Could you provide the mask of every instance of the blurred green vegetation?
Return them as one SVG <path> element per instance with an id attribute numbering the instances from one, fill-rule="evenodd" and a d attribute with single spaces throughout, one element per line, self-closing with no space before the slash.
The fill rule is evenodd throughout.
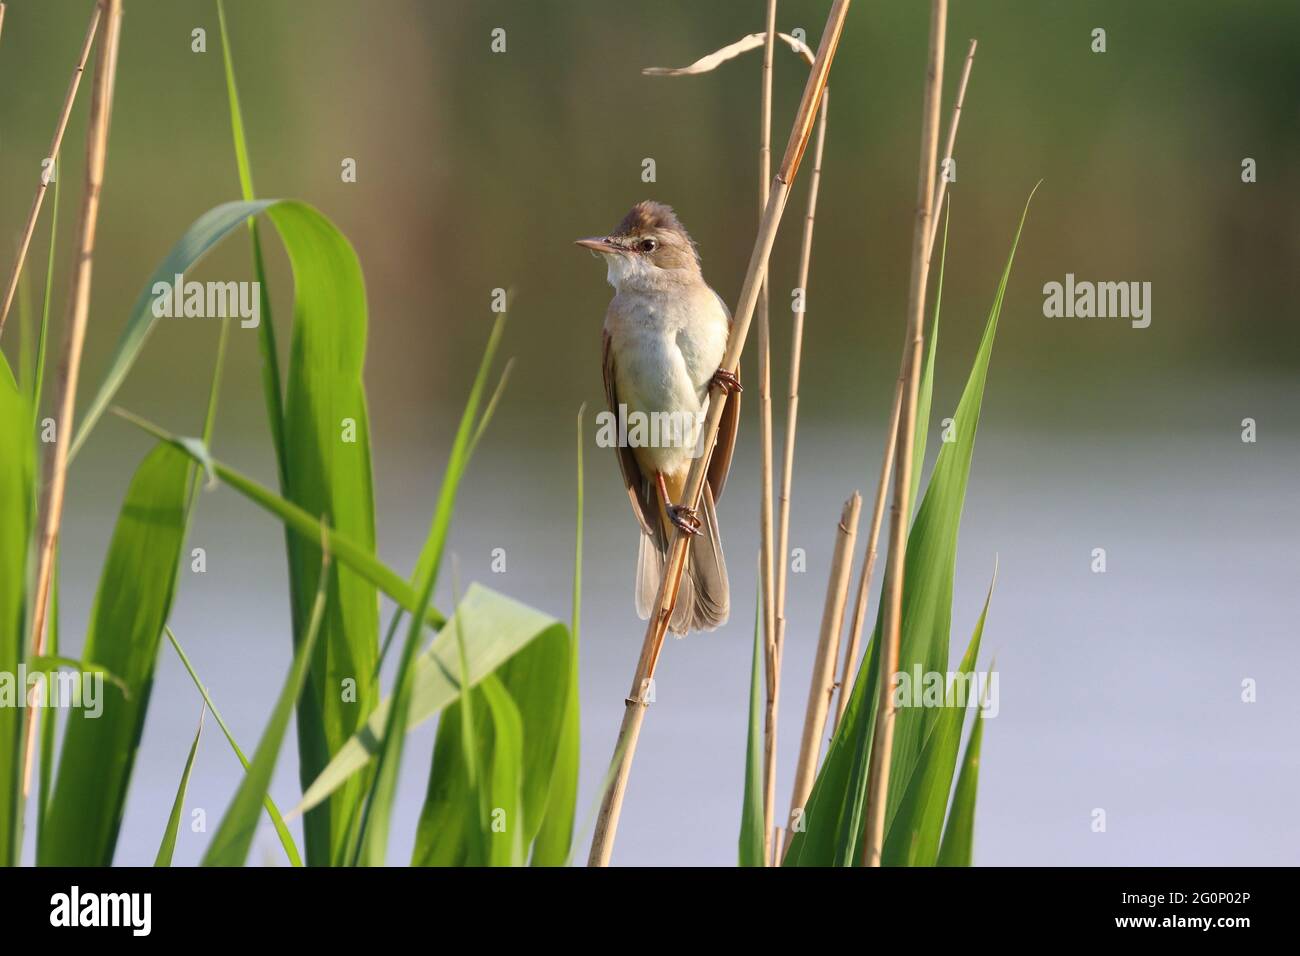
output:
<path id="1" fill-rule="evenodd" d="M 323 210 L 355 244 L 365 271 L 372 321 L 368 374 L 380 445 L 444 443 L 488 326 L 491 288 L 517 291 L 506 352 L 523 357 L 502 420 L 537 419 L 536 399 L 555 402 L 545 436 L 566 444 L 572 407 L 599 399 L 598 330 L 609 294 L 601 266 L 571 246 L 572 238 L 611 228 L 634 201 L 650 196 L 674 204 L 700 245 L 708 279 L 731 302 L 739 289 L 756 222 L 759 55 L 753 52 L 705 77 L 643 78 L 642 66 L 679 66 L 762 26 L 763 1 L 625 3 L 496 0 L 275 3 L 230 0 L 228 11 L 259 195 L 301 198 Z M 980 42 L 959 141 L 945 296 L 945 350 L 957 368 L 970 360 L 1017 213 L 1036 180 L 1043 178 L 1009 293 L 992 385 L 1026 414 L 1052 414 L 1155 379 L 1287 379 L 1300 363 L 1293 323 L 1300 247 L 1299 5 L 1293 2 L 1022 2 L 965 0 L 951 9 L 944 122 L 968 36 Z M 884 417 L 902 335 L 927 12 L 922 2 L 855 3 L 831 80 L 833 96 L 809 296 L 802 413 L 806 421 Z M 214 6 L 209 0 L 128 0 L 95 278 L 85 381 L 97 383 L 134 297 L 152 269 L 197 214 L 237 195 Z M 92 0 L 12 0 L 0 42 L 0 243 L 7 272 Z M 180 429 L 199 419 L 217 323 L 164 323 L 121 398 L 146 413 L 163 408 Z M 1043 319 L 1041 285 L 1069 272 L 1083 278 L 1153 282 L 1153 326 Z M 783 380 L 806 170 L 797 185 L 772 265 L 775 375 Z M 224 434 L 261 430 L 255 333 L 235 333 Z M 86 96 L 82 96 L 64 144 L 64 214 L 55 315 L 61 320 L 83 155 Z M 777 54 L 773 152 L 780 153 L 807 68 L 795 56 Z M 828 3 L 781 0 L 778 27 L 803 28 L 815 46 Z M 207 277 L 250 278 L 246 250 L 231 243 L 201 267 Z M 270 242 L 278 320 L 287 321 L 290 280 L 282 252 Z M 1244 156 L 1258 160 L 1259 183 L 1240 183 Z M 1107 29 L 1108 52 L 1091 53 L 1091 29 Z M 357 159 L 358 182 L 340 182 L 343 158 Z M 657 183 L 640 182 L 643 158 L 656 159 Z M 491 30 L 506 29 L 507 52 L 491 53 Z M 193 29 L 207 30 L 207 53 L 191 52 Z M 48 203 L 32 249 L 43 249 Z M 39 283 L 42 255 L 28 264 Z"/>

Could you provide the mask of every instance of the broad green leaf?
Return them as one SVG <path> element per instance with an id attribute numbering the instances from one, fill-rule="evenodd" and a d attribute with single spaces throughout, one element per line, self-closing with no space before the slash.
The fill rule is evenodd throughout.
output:
<path id="1" fill-rule="evenodd" d="M 419 867 L 462 866 L 483 857 L 476 796 L 470 776 L 474 759 L 491 750 L 492 740 L 486 705 L 470 709 L 474 729 L 467 731 L 464 726 L 465 712 L 461 697 L 439 716 L 432 765 L 419 821 L 410 865 Z M 481 700 L 481 692 L 475 687 L 468 697 Z"/>
<path id="2" fill-rule="evenodd" d="M 166 627 L 165 632 L 173 648 L 181 660 L 206 705 L 245 771 L 249 769 L 250 763 L 225 722 L 209 693 L 170 627 Z M 299 867 L 303 865 L 295 843 L 281 814 L 269 794 L 263 799 L 263 804 L 275 828 L 291 864 Z"/>
<path id="3" fill-rule="evenodd" d="M 463 866 L 514 865 L 524 861 L 518 804 L 522 797 L 517 774 L 522 758 L 522 724 L 513 700 L 495 675 L 490 674 L 440 716 L 431 774 L 417 832 L 412 866 Z M 464 726 L 467 698 L 472 731 Z M 492 830 L 495 810 L 502 811 L 496 818 L 504 829 Z"/>
<path id="4" fill-rule="evenodd" d="M 761 624 L 761 592 L 756 599 L 750 686 L 745 775 L 742 803 L 742 816 L 738 843 L 739 865 L 743 867 L 762 867 L 767 865 L 764 855 L 764 816 L 762 774 L 763 704 L 763 644 Z"/>
<path id="5" fill-rule="evenodd" d="M 946 671 L 957 538 L 987 373 L 998 321 L 1016 249 L 1028 210 L 1027 202 L 1014 238 L 968 381 L 954 416 L 955 441 L 943 444 L 908 538 L 900 645 L 899 670 Z M 817 866 L 860 859 L 862 798 L 877 695 L 880 615 L 846 710 L 810 796 L 805 832 L 796 835 L 786 864 Z M 887 819 L 895 812 L 920 755 L 932 717 L 922 708 L 901 709 L 896 719 Z M 844 837 L 853 841 L 846 851 Z"/>
<path id="6" fill-rule="evenodd" d="M 570 641 L 569 662 L 569 678 L 553 766 L 550 775 L 550 787 L 533 848 L 531 866 L 565 866 L 572 847 L 577 795 L 580 749 L 580 718 L 577 637 Z M 531 727 L 525 727 L 525 740 L 529 740 L 533 733 Z M 541 747 L 533 753 L 542 753 Z M 536 808 L 528 806 L 530 813 Z"/>
<path id="7" fill-rule="evenodd" d="M 14 379 L 6 360 L 0 355 L 0 484 L 0 602 L 0 672 L 15 675 L 24 656 L 28 551 L 33 531 L 33 501 L 35 474 L 35 458 L 31 409 Z M 20 756 L 25 711 L 14 701 L 0 701 L 0 865 L 17 865 L 20 851 L 21 804 L 19 796 Z M 10 688 L 16 695 L 24 692 L 22 688 Z"/>
<path id="8" fill-rule="evenodd" d="M 521 776 L 523 772 L 522 716 L 496 673 L 487 675 L 477 687 L 471 687 L 466 620 L 461 616 L 459 602 L 452 623 L 456 636 L 460 687 L 470 687 L 449 710 L 457 712 L 457 720 L 449 721 L 445 736 L 441 722 L 426 797 L 421 813 L 412 865 L 513 866 L 524 863 L 524 850 Z"/>
<path id="9" fill-rule="evenodd" d="M 941 866 L 968 866 L 972 865 L 974 816 L 984 718 L 977 716 L 974 722 L 953 797 L 948 820 L 937 862 Z"/>
<path id="10" fill-rule="evenodd" d="M 906 787 L 896 814 L 888 821 L 882 859 L 883 865 L 933 866 L 936 862 L 967 707 L 977 701 L 965 693 L 956 696 L 953 686 L 946 688 L 947 697 L 930 730 L 920 759 Z M 964 681 L 969 674 L 969 682 L 963 690 L 973 694 L 976 664 L 993 588 L 991 583 L 982 611 L 958 671 Z"/>
<path id="11" fill-rule="evenodd" d="M 200 721 L 181 778 L 171 812 L 155 862 L 155 867 L 170 867 L 172 860 L 184 807 L 184 802 L 203 727 L 203 715 L 205 711 L 201 711 Z"/>
<path id="12" fill-rule="evenodd" d="M 535 866 L 565 866 L 572 846 L 575 817 L 580 755 L 580 717 L 578 655 L 581 615 L 584 509 L 584 404 L 579 410 L 577 418 L 575 539 L 568 691 L 566 699 L 550 792 L 540 830 L 535 841 L 531 863 Z"/>
<path id="13" fill-rule="evenodd" d="M 40 865 L 110 865 L 151 690 L 159 642 L 172 602 L 184 535 L 185 505 L 191 466 L 189 458 L 166 446 L 158 446 L 144 459 L 128 489 L 103 568 L 82 659 L 98 663 L 123 680 L 130 696 L 108 691 L 102 695 L 102 713 L 94 720 L 86 708 L 70 713 L 39 859 Z"/>
<path id="14" fill-rule="evenodd" d="M 306 684 L 309 662 L 321 631 L 326 603 L 325 579 L 323 575 L 309 617 L 307 629 L 297 649 L 288 675 L 250 766 L 237 791 L 202 861 L 202 866 L 243 866 L 254 837 L 258 821 L 274 772 L 275 766 L 295 704 Z"/>
<path id="15" fill-rule="evenodd" d="M 572 683 L 576 669 L 576 643 L 567 627 L 562 624 L 539 635 L 506 660 L 494 673 L 515 704 L 523 720 L 523 846 L 532 847 L 550 807 L 550 800 L 556 779 L 570 702 L 577 691 Z M 489 638 L 473 618 L 467 618 L 462 632 L 468 645 L 478 644 Z M 566 783 L 576 786 L 576 778 L 567 778 Z M 576 766 L 566 771 L 576 775 Z"/>
<path id="16" fill-rule="evenodd" d="M 412 866 L 485 866 L 489 859 L 481 796 L 482 767 L 491 764 L 494 744 L 494 725 L 490 709 L 482 699 L 484 691 L 472 686 L 465 635 L 464 621 L 460 613 L 461 602 L 457 599 L 452 621 L 456 642 L 459 687 L 468 688 L 448 710 L 439 724 L 434 756 L 417 830 Z M 493 675 L 487 675 L 484 684 L 495 679 Z"/>
<path id="17" fill-rule="evenodd" d="M 522 674 L 534 670 L 531 680 L 544 683 L 536 671 L 544 665 L 548 680 L 559 679 L 555 686 L 540 688 L 538 694 L 548 691 L 553 699 L 562 701 L 566 689 L 569 637 L 567 628 L 552 617 L 475 583 L 469 588 L 456 611 L 467 634 L 468 668 L 471 684 L 475 684 L 526 649 L 533 651 L 514 672 Z M 454 619 L 448 622 L 415 663 L 408 731 L 438 713 L 459 698 L 460 688 L 457 642 L 458 627 Z M 375 708 L 364 728 L 339 751 L 324 772 L 311 784 L 291 816 L 317 805 L 353 774 L 367 766 L 377 751 L 389 709 L 387 698 Z M 557 727 L 563 712 L 557 702 L 550 718 Z M 531 729 L 527 710 L 521 708 Z M 510 680 L 502 679 L 510 689 Z"/>
<path id="18" fill-rule="evenodd" d="M 282 239 L 295 275 L 294 316 L 284 402 L 285 497 L 312 515 L 327 516 L 329 525 L 372 554 L 375 550 L 374 510 L 366 402 L 362 378 L 366 341 L 366 297 L 360 266 L 350 243 L 323 215 L 299 203 L 279 203 L 267 211 Z M 378 597 L 374 584 L 341 563 L 332 563 L 320 639 L 297 713 L 300 779 L 305 788 L 358 729 L 377 701 Z M 354 827 L 367 781 L 359 779 L 349 782 L 332 800 L 304 821 L 307 858 L 310 865 L 342 862 L 348 832 Z M 320 543 L 315 539 L 294 535 L 287 537 L 295 639 L 300 644 L 321 570 Z"/>
<path id="19" fill-rule="evenodd" d="M 521 714 L 510 694 L 496 675 L 490 675 L 477 687 L 484 697 L 491 720 L 493 744 L 491 758 L 484 766 L 486 787 L 480 788 L 480 818 L 487 855 L 486 863 L 491 866 L 521 866 L 524 862 L 525 831 L 524 794 L 524 729 Z"/>
<path id="20" fill-rule="evenodd" d="M 860 840 L 866 809 L 866 786 L 878 705 L 876 694 L 879 666 L 878 641 L 869 640 L 862 667 L 859 672 L 859 682 L 865 682 L 869 690 L 862 701 L 851 700 L 846 712 L 855 711 L 856 730 L 852 741 L 852 759 L 843 806 L 827 808 L 837 812 L 833 833 L 834 866 L 854 867 L 860 857 Z M 855 703 L 866 708 L 865 719 L 857 719 Z M 817 801 L 816 784 L 809 802 L 810 809 Z M 792 857 L 796 848 L 792 846 L 790 853 Z M 818 839 L 823 835 L 819 828 Z"/>

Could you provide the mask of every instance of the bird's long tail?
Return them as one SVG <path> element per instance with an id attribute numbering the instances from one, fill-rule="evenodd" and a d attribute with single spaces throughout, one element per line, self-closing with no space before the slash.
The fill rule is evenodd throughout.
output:
<path id="1" fill-rule="evenodd" d="M 729 615 L 729 585 L 714 499 L 708 482 L 704 486 L 700 511 L 700 533 L 692 537 L 675 608 L 668 629 L 680 636 L 694 630 L 712 630 L 726 622 Z M 665 517 L 656 524 L 654 534 L 641 534 L 636 577 L 636 611 L 642 619 L 648 619 L 654 608 L 668 553 L 675 531 Z"/>

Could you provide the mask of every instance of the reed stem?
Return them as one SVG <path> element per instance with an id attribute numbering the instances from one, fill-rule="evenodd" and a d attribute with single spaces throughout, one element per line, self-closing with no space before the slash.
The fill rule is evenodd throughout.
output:
<path id="1" fill-rule="evenodd" d="M 760 286 L 757 308 L 760 435 L 760 571 L 763 611 L 766 695 L 764 725 L 764 862 L 771 865 L 776 845 L 773 838 L 780 673 L 780 665 L 775 613 L 773 537 L 773 427 L 771 393 L 770 295 L 766 272 Z M 772 82 L 775 35 L 776 0 L 767 0 L 762 73 L 759 169 L 759 219 L 766 208 L 769 194 Z"/>
<path id="2" fill-rule="evenodd" d="M 860 493 L 855 492 L 845 504 L 837 527 L 818 644 L 811 677 L 800 749 L 791 799 L 785 846 L 787 850 L 799 821 L 796 815 L 802 813 L 812 789 L 820 756 L 827 715 L 835 687 L 834 675 L 844 617 L 862 501 Z"/>

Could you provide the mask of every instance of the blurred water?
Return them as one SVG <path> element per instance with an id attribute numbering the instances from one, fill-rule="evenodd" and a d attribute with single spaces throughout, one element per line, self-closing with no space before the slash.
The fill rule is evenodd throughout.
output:
<path id="1" fill-rule="evenodd" d="M 1300 854 L 1300 828 L 1292 813 L 1300 772 L 1295 732 L 1300 706 L 1289 679 L 1300 667 L 1296 638 L 1299 507 L 1296 497 L 1295 389 L 1287 383 L 1254 382 L 1178 393 L 1168 385 L 1165 404 L 1121 401 L 1096 414 L 1097 429 L 1017 423 L 1016 393 L 992 386 L 980 432 L 960 544 L 954 604 L 953 644 L 965 647 L 997 556 L 1001 570 L 984 639 L 983 663 L 997 656 L 1001 712 L 985 729 L 975 853 L 980 864 L 1294 864 Z M 721 512 L 734 592 L 732 621 L 720 631 L 667 645 L 633 771 L 614 860 L 625 865 L 733 864 L 739 821 L 753 618 L 756 483 L 754 431 L 747 425 Z M 173 624 L 243 747 L 252 752 L 289 662 L 282 536 L 273 522 L 222 488 L 203 497 L 190 543 L 207 548 L 207 574 L 183 572 Z M 519 396 L 495 428 L 465 487 L 452 538 L 462 585 L 474 579 L 567 618 L 572 528 L 572 442 L 546 446 L 539 436 L 571 434 L 571 410 L 541 411 Z M 636 532 L 609 453 L 590 446 L 581 667 L 583 739 L 579 818 L 589 826 L 599 782 L 609 759 L 643 631 L 630 606 Z M 870 496 L 880 434 L 844 432 L 810 421 L 801 432 L 790 544 L 807 549 L 808 573 L 791 575 L 777 805 L 787 805 L 833 533 L 842 500 L 857 486 Z M 152 862 L 198 716 L 199 699 L 174 654 L 164 647 L 116 860 L 127 865 Z M 78 645 L 114 510 L 140 442 L 117 426 L 109 454 L 122 460 L 110 487 L 84 477 L 74 482 L 65 556 L 65 633 Z M 382 556 L 398 569 L 411 567 L 425 532 L 445 444 L 418 457 L 395 457 L 378 427 L 376 466 Z M 240 777 L 238 764 L 209 721 L 186 804 L 205 809 L 211 834 Z M 434 728 L 418 730 L 406 752 L 391 860 L 406 862 L 422 797 Z M 1265 396 L 1257 444 L 1240 442 L 1239 410 L 1251 390 Z M 290 738 L 272 792 L 284 810 L 296 800 L 296 760 Z M 208 838 L 182 828 L 176 862 L 196 863 Z M 252 862 L 284 862 L 268 823 L 259 836 Z M 262 453 L 235 447 L 225 455 L 269 475 Z M 507 573 L 490 573 L 491 550 L 506 548 Z M 1242 680 L 1257 681 L 1258 702 L 1241 702 Z M 1089 569 L 1097 546 L 1107 549 L 1107 573 Z M 1095 808 L 1106 810 L 1106 833 L 1090 830 Z M 1110 414 L 1127 416 L 1128 429 L 1106 427 Z M 439 601 L 450 604 L 450 576 Z"/>

